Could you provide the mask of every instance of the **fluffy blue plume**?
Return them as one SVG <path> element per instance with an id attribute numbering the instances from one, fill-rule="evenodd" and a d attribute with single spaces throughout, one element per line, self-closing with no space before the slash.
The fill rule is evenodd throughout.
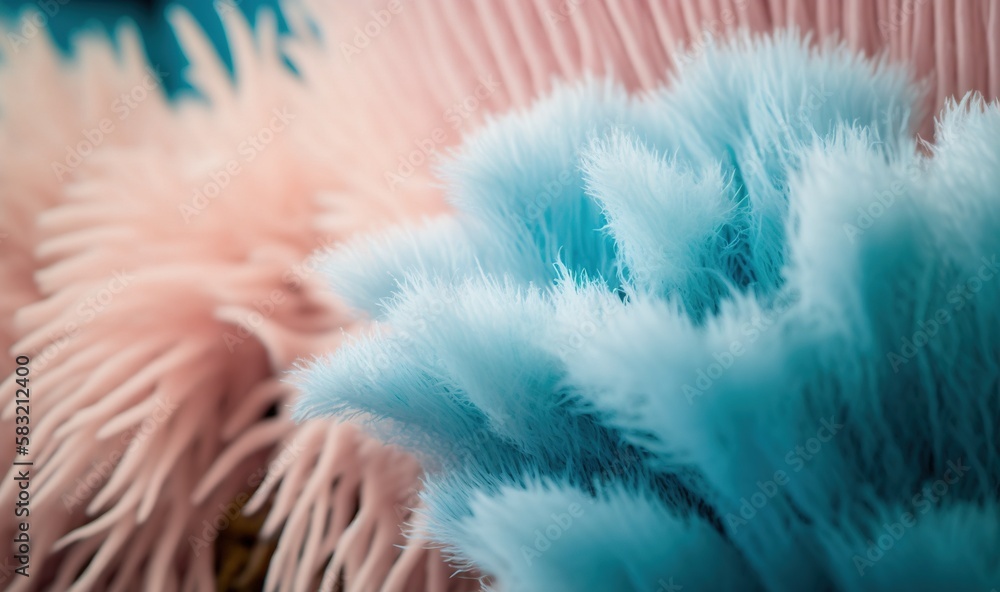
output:
<path id="1" fill-rule="evenodd" d="M 336 254 L 327 270 L 338 293 L 378 323 L 299 375 L 303 391 L 298 413 L 362 418 L 386 439 L 417 452 L 427 467 L 426 509 L 433 537 L 461 561 L 486 572 L 502 590 L 983 590 L 1000 586 L 1000 436 L 1000 106 L 973 97 L 948 105 L 939 120 L 935 145 L 923 145 L 912 136 L 922 94 L 899 69 L 788 34 L 769 39 L 744 38 L 710 50 L 660 91 L 638 98 L 596 80 L 558 90 L 530 109 L 493 121 L 452 156 L 441 172 L 456 211 L 452 217 L 351 245 Z"/>

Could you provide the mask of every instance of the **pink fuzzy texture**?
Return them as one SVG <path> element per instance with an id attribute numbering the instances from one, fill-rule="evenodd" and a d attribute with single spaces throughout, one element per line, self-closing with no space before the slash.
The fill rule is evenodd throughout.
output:
<path id="1" fill-rule="evenodd" d="M 0 344 L 17 354 L 32 353 L 33 515 L 33 578 L 16 578 L 12 589 L 147 590 L 214 590 L 212 543 L 196 551 L 191 544 L 220 513 L 219 506 L 251 496 L 243 511 L 259 511 L 274 496 L 262 535 L 279 539 L 268 577 L 268 590 L 303 590 L 321 579 L 330 588 L 342 569 L 349 590 L 436 590 L 471 588 L 476 581 L 447 578 L 452 570 L 417 537 L 406 541 L 400 524 L 408 522 L 420 468 L 411 457 L 376 443 L 352 426 L 315 421 L 296 427 L 287 416 L 293 395 L 279 379 L 296 358 L 327 352 L 354 322 L 314 274 L 302 269 L 313 252 L 365 231 L 444 210 L 429 164 L 400 176 L 400 158 L 431 138 L 440 153 L 489 114 L 525 106 L 561 79 L 574 79 L 588 72 L 611 74 L 636 91 L 665 81 L 675 59 L 687 59 L 739 26 L 761 31 L 789 25 L 840 38 L 869 53 L 883 50 L 927 80 L 932 103 L 976 89 L 990 98 L 1000 95 L 1000 2 L 904 0 L 530 1 L 429 1 L 409 3 L 359 49 L 353 39 L 386 1 L 310 6 L 325 43 L 311 41 L 302 13 L 289 13 L 300 38 L 284 48 L 300 73 L 298 79 L 279 62 L 273 22 L 265 16 L 255 35 L 233 14 L 225 19 L 237 74 L 234 89 L 208 43 L 184 14 L 175 19 L 192 63 L 191 78 L 207 99 L 169 104 L 154 91 L 123 119 L 112 109 L 117 96 L 147 82 L 136 32 L 124 27 L 120 59 L 102 38 L 83 37 L 72 63 L 60 63 L 49 40 L 39 37 L 16 50 L 6 42 L 0 73 Z M 104 117 L 115 124 L 96 150 L 59 180 L 52 167 Z M 276 108 L 295 116 L 249 163 L 238 146 L 268 125 Z M 180 210 L 235 158 L 241 167 L 224 189 L 194 213 Z M 0 503 L 9 505 L 15 492 L 9 475 L 0 486 Z M 468 108 L 483 80 L 497 80 L 498 86 Z M 0 520 L 0 536 L 9 537 L 14 527 L 9 511 Z M 5 409 L 2 433 L 13 433 L 13 405 Z M 10 378 L 0 392 L 14 392 Z M 127 286 L 113 279 L 124 271 Z"/>
<path id="2" fill-rule="evenodd" d="M 35 578 L 14 580 L 15 589 L 39 588 L 51 579 L 51 589 L 214 589 L 212 535 L 192 544 L 222 512 L 220 505 L 257 493 L 244 507 L 250 513 L 275 494 L 263 535 L 281 537 L 268 584 L 273 588 L 300 589 L 321 575 L 335 546 L 344 545 L 331 565 L 367 587 L 394 575 L 389 571 L 405 541 L 400 526 L 420 474 L 414 459 L 362 436 L 355 427 L 316 422 L 297 427 L 288 418 L 289 388 L 277 379 L 297 357 L 334 348 L 349 321 L 305 262 L 311 252 L 361 230 L 441 209 L 438 196 L 428 191 L 391 192 L 365 183 L 381 172 L 367 148 L 395 152 L 415 129 L 379 130 L 376 116 L 360 121 L 352 115 L 379 93 L 357 80 L 355 68 L 307 43 L 298 46 L 304 73 L 314 67 L 324 75 L 308 88 L 278 61 L 274 23 L 265 17 L 258 29 L 258 50 L 245 23 L 232 16 L 226 21 L 238 73 L 235 90 L 207 41 L 184 14 L 175 15 L 193 65 L 190 76 L 209 101 L 187 100 L 171 107 L 159 93 L 150 93 L 123 119 L 114 108 L 118 94 L 151 86 L 133 29 L 123 28 L 121 63 L 102 39 L 84 39 L 73 64 L 61 66 L 50 43 L 42 38 L 17 49 L 4 72 L 23 93 L 4 95 L 5 154 L 22 154 L 26 163 L 4 162 L 4 221 L 13 239 L 2 270 L 20 290 L 9 293 L 5 308 L 14 309 L 15 352 L 32 354 L 32 458 L 38 467 L 33 483 L 33 543 Z M 403 566 L 435 587 L 451 573 L 435 553 L 415 544 Z M 76 145 L 105 118 L 115 127 L 79 165 L 66 157 L 66 145 Z M 236 160 L 222 191 L 205 203 L 193 199 Z M 52 112 L 66 119 L 38 122 L 36 97 L 53 97 Z M 263 149 L 240 153 L 248 136 L 259 136 Z M 0 497 L 11 501 L 17 483 L 8 479 L 0 487 Z M 5 421 L 13 420 L 13 403 L 5 408 Z M 24 93 L 21 81 L 40 87 Z M 34 119 L 33 130 L 18 129 Z"/>

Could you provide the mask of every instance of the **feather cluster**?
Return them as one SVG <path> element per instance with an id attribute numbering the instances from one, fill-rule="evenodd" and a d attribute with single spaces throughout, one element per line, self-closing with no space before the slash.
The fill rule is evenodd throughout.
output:
<path id="1" fill-rule="evenodd" d="M 336 415 L 366 420 L 382 437 L 415 451 L 428 471 L 424 500 L 432 538 L 506 590 L 988 590 L 1000 583 L 1000 440 L 995 432 L 1000 420 L 1000 106 L 975 96 L 947 104 L 938 120 L 936 145 L 917 141 L 923 93 L 902 69 L 829 43 L 812 46 L 792 33 L 768 38 L 741 37 L 680 68 L 670 85 L 637 98 L 613 83 L 591 80 L 558 88 L 550 97 L 494 121 L 465 142 L 439 172 L 456 212 L 422 226 L 355 241 L 336 251 L 325 269 L 340 297 L 376 321 L 371 329 L 300 373 L 299 417 Z"/>
<path id="2" fill-rule="evenodd" d="M 789 25 L 909 64 L 926 82 L 935 105 L 958 90 L 1000 94 L 1000 6 L 993 2 L 901 1 L 697 0 L 646 2 L 536 0 L 492 3 L 306 0 L 283 10 L 292 34 L 280 40 L 272 17 L 260 14 L 254 32 L 233 8 L 240 2 L 220 2 L 235 83 L 202 32 L 181 13 L 173 21 L 190 65 L 191 96 L 165 101 L 155 65 L 146 63 L 137 31 L 125 25 L 113 41 L 90 33 L 74 39 L 71 59 L 59 55 L 32 11 L 0 31 L 0 343 L 5 351 L 31 355 L 36 497 L 32 563 L 41 577 L 15 580 L 16 589 L 199 589 L 260 586 L 242 576 L 267 568 L 266 590 L 330 588 L 403 590 L 467 588 L 420 538 L 403 538 L 419 468 L 411 457 L 378 445 L 351 426 L 318 420 L 297 427 L 287 415 L 292 393 L 279 379 L 293 359 L 333 349 L 354 319 L 315 282 L 313 250 L 363 231 L 443 209 L 426 147 L 440 154 L 492 112 L 527 106 L 559 80 L 577 80 L 589 74 L 609 75 L 631 91 L 657 88 L 676 64 L 686 66 L 740 28 L 761 32 Z M 573 250 L 571 268 L 609 279 L 608 265 L 681 295 L 694 322 L 707 323 L 716 315 L 698 302 L 724 301 L 728 288 L 710 269 L 689 278 L 682 266 L 709 264 L 701 248 L 721 250 L 741 270 L 765 257 L 721 221 L 737 214 L 719 195 L 740 181 L 726 168 L 649 166 L 649 173 L 692 187 L 680 203 L 696 203 L 679 234 L 660 256 L 656 220 L 613 205 L 625 198 L 611 160 L 593 160 L 587 182 L 603 189 L 607 213 L 588 205 L 540 220 L 583 182 L 569 153 L 539 151 L 532 157 L 559 169 L 524 207 L 481 213 L 505 219 L 488 233 L 524 234 L 505 218 L 525 214 L 539 233 L 555 223 L 573 226 L 573 234 L 541 238 L 542 256 L 527 256 L 540 289 L 556 276 L 548 262 Z M 423 245 L 429 252 L 382 251 L 385 264 L 412 269 L 445 257 L 456 273 L 434 281 L 456 282 L 471 270 L 466 236 L 476 225 L 444 220 L 434 245 L 401 231 L 394 240 Z M 362 302 L 395 291 L 395 277 L 342 267 L 346 285 Z M 600 325 L 581 325 L 570 309 L 559 308 L 562 347 L 576 352 Z M 590 244 L 575 225 L 595 223 L 636 236 L 616 247 Z M 227 546 L 243 526 L 225 525 L 234 511 L 256 520 L 253 556 Z M 512 437 L 526 430 L 516 418 L 531 407 L 494 408 Z M 644 147 L 636 138 L 611 136 L 603 148 L 623 157 Z M 491 278 L 528 263 L 497 251 Z M 608 104 L 579 111 L 579 118 L 602 113 L 610 130 L 618 107 Z M 458 442 L 453 452 L 476 458 L 489 446 Z M 0 535 L 9 541 L 17 524 L 9 514 L 0 523 Z M 608 97 L 630 111 L 634 102 L 612 87 Z M 559 460 L 539 433 L 533 451 Z M 431 301 L 436 310 L 451 308 L 451 290 Z M 13 408 L 5 409 L 3 431 L 13 431 Z M 0 499 L 17 494 L 7 478 Z M 605 434 L 588 418 L 579 428 Z M 545 372 L 523 379 L 547 385 Z M 4 356 L 0 370 L 8 375 L 13 357 Z M 547 297 L 538 318 L 551 316 Z"/>
<path id="3" fill-rule="evenodd" d="M 336 44 L 319 42 L 315 27 L 334 35 L 327 11 L 307 19 L 302 11 L 286 13 L 298 34 L 281 48 L 274 14 L 261 13 L 254 31 L 235 10 L 223 14 L 236 81 L 190 16 L 175 10 L 172 21 L 191 64 L 185 75 L 195 92 L 168 101 L 156 66 L 146 62 L 137 28 L 124 23 L 113 40 L 92 32 L 75 38 L 72 57 L 61 56 L 32 11 L 2 31 L 0 209 L 3 345 L 32 359 L 33 516 L 32 578 L 0 574 L 0 584 L 21 590 L 211 590 L 223 586 L 292 590 L 349 581 L 360 589 L 443 589 L 452 569 L 417 539 L 402 552 L 420 467 L 410 455 L 381 445 L 353 427 L 322 420 L 299 426 L 289 419 L 292 391 L 280 378 L 296 357 L 334 349 L 352 320 L 317 280 L 315 250 L 363 230 L 443 207 L 437 194 L 420 185 L 428 170 L 413 170 L 407 187 L 394 190 L 380 176 L 445 109 L 426 94 L 425 80 L 401 80 L 390 94 L 362 74 L 386 54 L 374 51 L 347 62 Z M 406 124 L 382 130 L 384 104 L 370 99 L 399 93 L 413 98 Z M 264 515 L 238 554 L 228 547 L 240 520 Z M 11 541 L 18 524 L 10 513 L 0 524 L 5 541 Z M 4 430 L 14 433 L 14 401 L 4 402 Z M 0 499 L 17 497 L 17 481 L 4 479 Z M 359 105 L 368 102 L 376 115 L 358 118 Z M 2 388 L 13 393 L 13 371 Z"/>

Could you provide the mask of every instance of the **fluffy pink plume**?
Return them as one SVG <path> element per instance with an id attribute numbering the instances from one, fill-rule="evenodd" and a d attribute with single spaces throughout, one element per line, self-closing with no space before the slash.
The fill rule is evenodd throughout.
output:
<path id="1" fill-rule="evenodd" d="M 196 25 L 180 12 L 173 19 L 192 65 L 188 75 L 202 96 L 167 102 L 130 26 L 119 30 L 120 52 L 99 36 L 80 37 L 72 61 L 63 61 L 43 32 L 18 47 L 0 30 L 0 282 L 0 342 L 9 352 L 32 355 L 32 457 L 37 467 L 33 486 L 32 578 L 24 579 L 0 570 L 1 586 L 18 590 L 215 590 L 215 527 L 232 508 L 267 513 L 259 536 L 278 542 L 268 569 L 267 590 L 332 589 L 341 577 L 349 590 L 458 590 L 479 587 L 472 577 L 450 578 L 453 570 L 417 536 L 406 537 L 420 471 L 414 459 L 378 444 L 352 426 L 313 421 L 297 427 L 287 416 L 293 393 L 280 379 L 296 359 L 326 353 L 356 321 L 332 298 L 315 271 L 326 250 L 354 234 L 444 211 L 428 151 L 440 154 L 489 114 L 525 106 L 557 81 L 591 73 L 614 75 L 636 91 L 659 83 L 673 68 L 740 27 L 760 31 L 791 25 L 908 63 L 928 82 L 933 103 L 977 89 L 990 98 L 1000 95 L 1000 7 L 997 2 L 928 0 L 744 0 L 632 2 L 625 0 L 370 2 L 317 3 L 288 13 L 294 36 L 279 43 L 273 19 L 263 12 L 254 32 L 231 10 L 223 18 L 234 58 L 235 84 Z M 2 503 L 12 503 L 16 485 L 9 474 L 0 487 Z M 8 405 L 0 429 L 13 433 L 14 406 Z M 9 512 L 0 524 L 7 541 L 15 527 Z M 293 75 L 278 57 L 284 52 L 299 72 Z M 124 109 L 121 93 L 143 98 Z M 77 159 L 67 154 L 89 144 L 95 147 Z M 4 357 L 0 369 L 9 374 L 12 358 Z M 13 376 L 0 392 L 13 393 Z"/>

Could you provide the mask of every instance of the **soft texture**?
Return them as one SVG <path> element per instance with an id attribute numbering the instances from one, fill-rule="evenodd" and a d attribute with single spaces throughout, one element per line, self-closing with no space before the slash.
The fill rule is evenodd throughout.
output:
<path id="1" fill-rule="evenodd" d="M 357 37 L 358 29 L 392 4 L 386 0 L 359 2 L 359 17 L 338 22 L 347 44 L 340 47 L 353 58 L 381 51 L 413 66 L 408 75 L 439 81 L 434 92 L 450 95 L 453 103 L 471 92 L 455 74 L 463 72 L 495 75 L 502 83 L 495 97 L 505 105 L 524 107 L 559 79 L 574 80 L 591 73 L 611 77 L 630 90 L 651 89 L 663 84 L 676 66 L 692 63 L 743 28 L 757 33 L 793 27 L 820 40 L 842 40 L 850 47 L 869 56 L 884 55 L 907 68 L 928 87 L 923 106 L 925 114 L 937 113 L 946 99 L 976 90 L 988 97 L 1000 97 L 1000 3 L 990 0 L 521 0 L 485 1 L 446 0 L 401 2 L 402 12 L 361 50 L 349 40 L 365 41 L 365 36 Z M 933 134 L 933 123 L 929 117 L 918 125 L 925 138 Z"/>
<path id="2" fill-rule="evenodd" d="M 188 75 L 200 95 L 166 102 L 155 69 L 145 64 L 135 30 L 123 24 L 118 55 L 99 35 L 79 37 L 72 61 L 62 60 L 41 29 L 23 45 L 18 35 L 5 35 L 4 87 L 15 90 L 3 95 L 3 221 L 8 239 L 3 260 L 5 310 L 18 309 L 3 338 L 17 337 L 12 351 L 32 356 L 33 514 L 46 517 L 33 523 L 33 577 L 12 579 L 15 589 L 215 589 L 215 536 L 235 508 L 247 513 L 269 510 L 259 537 L 278 541 L 268 576 L 267 589 L 302 589 L 325 576 L 332 586 L 341 576 L 362 590 L 390 583 L 390 589 L 439 589 L 452 570 L 418 540 L 399 558 L 420 467 L 407 455 L 378 445 L 352 427 L 319 422 L 299 427 L 288 420 L 289 390 L 279 375 L 298 356 L 334 348 L 348 319 L 328 293 L 315 287 L 313 251 L 357 231 L 440 209 L 440 199 L 419 187 L 395 193 L 378 181 L 385 163 L 402 151 L 425 120 L 434 120 L 444 108 L 430 100 L 412 105 L 427 114 L 392 132 L 378 129 L 379 119 L 358 120 L 356 104 L 383 94 L 333 47 L 328 52 L 308 33 L 287 49 L 297 55 L 298 76 L 282 63 L 273 18 L 261 15 L 255 36 L 237 13 L 229 11 L 226 22 L 235 63 L 235 87 L 206 39 L 182 12 L 174 17 L 192 65 Z M 0 488 L 4 500 L 16 494 L 16 482 L 8 478 Z M 377 137 L 379 158 L 357 148 Z M 339 117 L 329 117 L 329 104 L 340 104 Z M 13 403 L 5 409 L 5 421 L 13 424 Z M 33 116 L 39 108 L 52 115 L 41 120 Z M 3 531 L 16 527 L 8 516 Z"/>
<path id="3" fill-rule="evenodd" d="M 442 207 L 426 156 L 410 173 L 404 160 L 430 138 L 438 152 L 475 128 L 487 113 L 525 106 L 560 79 L 578 79 L 586 73 L 610 74 L 631 90 L 656 88 L 678 62 L 686 65 L 740 26 L 762 31 L 791 24 L 871 53 L 886 48 L 893 60 L 907 60 L 933 89 L 932 101 L 970 89 L 998 94 L 997 34 L 1000 16 L 995 2 L 925 2 L 671 1 L 642 3 L 609 1 L 409 2 L 372 36 L 358 34 L 375 19 L 386 19 L 387 2 L 310 3 L 308 12 L 288 11 L 296 36 L 285 49 L 300 75 L 290 76 L 275 57 L 273 26 L 265 16 L 257 49 L 236 11 L 223 2 L 239 87 L 234 93 L 207 42 L 188 24 L 182 25 L 196 88 L 210 103 L 187 99 L 170 107 L 149 81 L 134 32 L 126 26 L 120 65 L 103 37 L 80 36 L 73 60 L 59 61 L 43 30 L 12 23 L 0 63 L 0 279 L 0 345 L 35 357 L 37 439 L 64 467 L 39 475 L 39 511 L 47 515 L 32 552 L 39 574 L 62 562 L 60 586 L 113 586 L 210 587 L 211 551 L 194 555 L 186 536 L 199 536 L 224 506 L 254 492 L 260 469 L 272 468 L 271 478 L 245 510 L 267 509 L 262 540 L 280 536 L 267 584 L 288 590 L 323 571 L 339 533 L 329 514 L 351 513 L 349 488 L 332 487 L 340 475 L 354 475 L 373 458 L 397 458 L 370 446 L 350 429 L 316 421 L 296 430 L 283 412 L 289 391 L 275 379 L 293 358 L 334 348 L 347 317 L 307 277 L 308 251 L 359 231 L 437 210 Z M 347 587 L 396 589 L 408 582 L 437 590 L 449 569 L 432 558 L 423 578 L 423 541 L 415 539 L 389 573 L 386 567 L 399 553 L 385 536 L 377 553 L 360 544 L 349 547 Z M 296 108 L 294 126 L 282 133 L 210 205 L 185 224 L 181 207 L 238 151 L 239 142 L 266 125 L 272 107 Z M 351 541 L 408 520 L 415 463 L 401 459 L 401 468 L 383 475 L 386 498 L 351 531 Z M 103 117 L 111 117 L 116 128 L 83 163 L 57 178 L 52 163 L 66 163 L 67 146 L 77 146 Z M 99 314 L 85 299 L 111 295 L 112 268 L 129 264 L 146 271 Z M 250 336 L 222 343 L 278 289 L 290 294 Z M 115 470 L 114 484 L 104 465 L 125 452 L 132 427 L 156 428 Z M 708 171 L 672 172 L 707 189 L 729 181 Z M 118 97 L 142 86 L 148 95 L 123 120 Z M 164 423 L 158 397 L 168 392 L 183 400 Z M 49 555 L 54 541 L 87 524 L 66 541 L 64 551 Z M 300 446 L 304 446 L 293 464 L 270 462 Z M 105 512 L 85 516 L 99 489 Z M 363 483 L 384 483 L 379 473 L 367 471 Z M 320 454 L 338 441 L 350 452 Z M 71 321 L 83 326 L 68 341 L 64 336 Z M 656 273 L 663 263 L 653 259 L 642 273 Z M 161 392 L 142 391 L 142 382 L 161 385 Z M 81 488 L 76 480 L 90 478 L 97 488 Z M 390 512 L 391 498 L 401 499 L 400 512 Z M 156 355 L 162 362 L 139 372 Z"/>
<path id="4" fill-rule="evenodd" d="M 529 109 L 498 119 L 468 140 L 440 172 L 456 213 L 422 228 L 362 239 L 335 252 L 326 270 L 336 291 L 379 323 L 301 373 L 300 417 L 335 415 L 365 420 L 383 437 L 414 450 L 429 471 L 424 497 L 431 536 L 462 561 L 493 575 L 499 590 L 779 590 L 990 589 L 1000 582 L 997 482 L 1000 477 L 999 307 L 1000 105 L 972 97 L 945 106 L 933 147 L 915 140 L 923 96 L 904 70 L 828 44 L 811 48 L 793 34 L 711 47 L 662 90 L 635 98 L 614 84 L 592 81 L 561 88 Z"/>

